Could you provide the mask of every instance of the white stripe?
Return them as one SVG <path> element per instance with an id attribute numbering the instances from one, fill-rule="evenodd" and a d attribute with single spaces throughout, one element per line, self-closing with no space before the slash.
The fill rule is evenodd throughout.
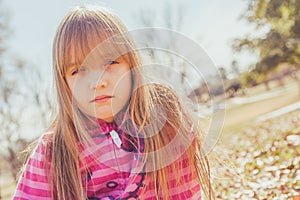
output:
<path id="1" fill-rule="evenodd" d="M 21 184 L 22 182 L 22 184 L 31 188 L 34 190 L 35 189 L 50 191 L 50 187 L 48 183 L 39 182 L 37 181 L 33 181 L 29 179 L 24 179 L 20 181 Z"/>
<path id="2" fill-rule="evenodd" d="M 174 195 L 179 194 L 185 191 L 190 190 L 200 184 L 195 180 L 192 181 L 194 182 L 190 182 L 186 183 L 183 185 L 178 186 L 171 188 L 167 189 L 169 190 L 170 194 Z"/>
<path id="3" fill-rule="evenodd" d="M 45 169 L 43 168 L 39 168 L 32 165 L 28 165 L 26 168 L 26 171 L 31 173 L 32 174 L 36 174 L 42 176 L 46 176 Z"/>
<path id="4" fill-rule="evenodd" d="M 51 200 L 51 197 L 43 197 L 31 195 L 19 190 L 17 190 L 14 195 L 13 198 L 13 199 L 18 198 L 29 199 L 36 200 L 34 199 L 43 200 Z"/>

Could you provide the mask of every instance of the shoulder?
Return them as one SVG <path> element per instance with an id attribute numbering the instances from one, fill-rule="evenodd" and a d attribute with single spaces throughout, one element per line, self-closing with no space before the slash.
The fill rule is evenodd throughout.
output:
<path id="1" fill-rule="evenodd" d="M 48 179 L 50 167 L 51 157 L 52 135 L 53 133 L 48 132 L 43 134 L 40 138 L 30 145 L 31 147 L 28 148 L 28 152 L 30 155 L 22 169 L 22 173 L 20 175 L 18 183 L 13 199 L 40 199 L 42 195 L 44 199 L 51 199 L 50 187 Z"/>
<path id="2" fill-rule="evenodd" d="M 53 140 L 53 136 L 54 132 L 52 131 L 48 131 L 46 132 L 42 135 L 41 135 L 37 141 L 37 147 L 44 148 L 50 148 L 52 146 Z"/>
<path id="3" fill-rule="evenodd" d="M 42 135 L 35 141 L 30 145 L 32 146 L 28 148 L 32 150 L 31 151 L 29 150 L 30 153 L 29 162 L 32 161 L 44 162 L 46 157 L 47 159 L 45 160 L 50 160 L 51 158 L 52 145 L 53 141 L 52 136 L 53 138 L 53 133 L 52 131 L 48 131 Z"/>
<path id="4" fill-rule="evenodd" d="M 46 132 L 42 135 L 39 137 L 38 142 L 39 144 L 43 145 L 47 145 L 52 144 L 53 140 L 53 137 L 54 131 L 48 131 Z"/>
<path id="5" fill-rule="evenodd" d="M 46 171 L 50 169 L 51 165 L 52 157 L 52 133 L 48 132 L 42 135 L 27 148 L 27 160 L 25 164 L 23 165 L 22 169 L 23 173 L 21 179 L 22 181 L 31 180 L 46 180 L 46 176 L 47 172 Z"/>

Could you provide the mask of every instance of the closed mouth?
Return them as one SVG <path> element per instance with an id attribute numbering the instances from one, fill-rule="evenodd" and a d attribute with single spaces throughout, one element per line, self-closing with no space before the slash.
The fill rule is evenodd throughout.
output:
<path id="1" fill-rule="evenodd" d="M 114 96 L 106 95 L 100 95 L 102 96 L 98 96 L 89 102 L 92 102 L 90 103 L 95 102 L 103 102 L 107 101 L 113 97 Z"/>

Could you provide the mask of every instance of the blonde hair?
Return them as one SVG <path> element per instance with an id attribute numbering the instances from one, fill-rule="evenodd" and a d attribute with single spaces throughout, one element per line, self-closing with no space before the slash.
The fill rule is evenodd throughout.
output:
<path id="1" fill-rule="evenodd" d="M 49 129 L 54 130 L 51 152 L 47 152 L 52 156 L 51 170 L 54 177 L 49 178 L 52 189 L 52 195 L 54 199 L 72 199 L 77 200 L 86 199 L 86 189 L 80 180 L 82 180 L 80 171 L 78 158 L 80 153 L 77 144 L 78 141 L 89 141 L 90 137 L 87 131 L 86 117 L 72 101 L 72 95 L 65 77 L 66 72 L 74 60 L 76 65 L 82 63 L 85 58 L 98 44 L 106 39 L 116 35 L 120 35 L 119 39 L 124 46 L 117 45 L 112 48 L 116 51 L 123 52 L 127 52 L 124 57 L 134 71 L 132 78 L 133 85 L 139 86 L 132 93 L 128 107 L 128 111 L 131 119 L 139 128 L 140 132 L 144 135 L 144 153 L 154 152 L 158 149 L 164 147 L 170 143 L 177 133 L 182 138 L 187 141 L 191 130 L 191 119 L 185 111 L 176 94 L 169 88 L 161 85 L 153 84 L 143 85 L 142 73 L 137 66 L 141 66 L 141 60 L 138 53 L 134 49 L 134 44 L 130 37 L 126 34 L 127 30 L 125 26 L 116 15 L 106 9 L 93 6 L 82 6 L 76 8 L 67 15 L 59 26 L 53 44 L 53 63 L 56 87 L 57 87 L 58 112 L 56 117 Z M 199 177 L 201 188 L 207 198 L 212 200 L 213 194 L 210 179 L 209 165 L 206 157 L 202 154 L 201 143 L 201 138 L 197 136 L 193 141 L 184 154 L 188 157 L 188 170 L 195 176 Z M 152 181 L 160 184 L 155 186 L 157 198 L 162 197 L 168 200 L 168 175 L 171 169 L 173 173 L 184 164 L 180 161 L 172 163 L 169 166 L 159 167 L 161 161 L 165 158 L 163 154 L 158 153 L 153 157 L 143 157 L 144 163 L 150 165 L 149 168 L 157 170 L 147 172 L 147 176 Z M 151 123 L 152 119 L 151 110 L 155 105 L 159 105 L 164 108 L 166 115 L 166 121 L 163 129 L 157 129 L 156 125 Z M 177 184 L 184 185 L 184 182 L 177 173 Z M 148 132 L 159 130 L 157 134 L 154 135 Z M 193 130 L 196 136 L 201 131 Z M 150 129 L 146 130 L 142 128 L 150 125 Z"/>

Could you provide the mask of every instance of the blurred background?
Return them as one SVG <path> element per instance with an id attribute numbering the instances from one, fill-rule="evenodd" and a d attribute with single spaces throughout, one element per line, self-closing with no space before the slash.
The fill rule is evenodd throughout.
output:
<path id="1" fill-rule="evenodd" d="M 223 78 L 223 83 L 214 81 L 206 82 L 200 81 L 193 85 L 192 91 L 188 94 L 198 106 L 199 118 L 205 123 L 216 110 L 216 106 L 212 106 L 212 100 L 221 99 L 225 106 L 217 105 L 217 109 L 225 109 L 226 115 L 221 134 L 215 147 L 209 155 L 212 159 L 212 177 L 217 199 L 300 199 L 300 124 L 300 78 L 299 74 L 300 62 L 300 0 L 235 0 L 219 1 L 192 0 L 188 1 L 178 0 L 157 0 L 147 1 L 129 0 L 125 1 L 109 0 L 98 1 L 86 0 L 41 1 L 35 0 L 20 1 L 14 0 L 0 0 L 0 133 L 1 137 L 0 168 L 0 199 L 10 199 L 15 187 L 19 171 L 25 159 L 25 155 L 21 153 L 30 143 L 44 132 L 53 117 L 52 112 L 55 108 L 55 98 L 51 65 L 51 53 L 52 43 L 57 26 L 65 14 L 74 6 L 86 3 L 97 3 L 110 8 L 115 11 L 130 30 L 143 27 L 155 27 L 168 28 L 179 32 L 202 46 L 213 61 L 219 74 Z M 189 76 L 190 72 L 183 65 L 179 70 L 182 85 Z M 208 93 L 208 84 L 211 89 Z"/>

